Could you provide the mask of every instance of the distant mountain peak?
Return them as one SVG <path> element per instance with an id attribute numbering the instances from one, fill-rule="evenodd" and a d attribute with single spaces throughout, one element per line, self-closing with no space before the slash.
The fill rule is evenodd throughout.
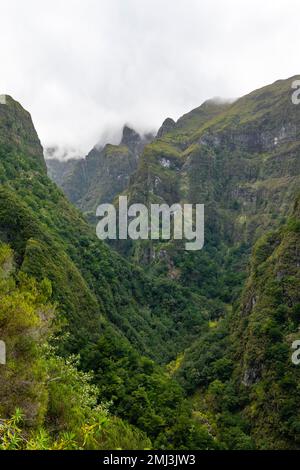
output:
<path id="1" fill-rule="evenodd" d="M 167 117 L 158 131 L 157 136 L 159 138 L 163 137 L 166 133 L 170 132 L 176 125 L 175 121 L 172 118 L 168 117 L 168 119 Z"/>
<path id="2" fill-rule="evenodd" d="M 140 143 L 141 141 L 141 137 L 135 130 L 131 128 L 127 125 L 126 124 L 123 128 L 122 138 L 121 143 L 121 145 L 125 145 L 129 147 L 130 148 L 134 147 Z"/>

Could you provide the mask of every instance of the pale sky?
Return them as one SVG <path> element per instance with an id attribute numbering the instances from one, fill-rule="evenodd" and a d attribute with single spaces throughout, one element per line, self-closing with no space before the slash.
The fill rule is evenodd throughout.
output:
<path id="1" fill-rule="evenodd" d="M 300 0 L 76 0 L 0 0 L 0 94 L 10 94 L 31 112 L 37 130 L 44 146 L 59 145 L 84 154 L 99 140 L 116 140 L 123 124 L 128 123 L 140 132 L 157 129 L 167 116 L 176 119 L 209 98 L 217 96 L 228 98 L 240 96 L 268 83 L 300 73 L 298 45 L 299 41 Z"/>

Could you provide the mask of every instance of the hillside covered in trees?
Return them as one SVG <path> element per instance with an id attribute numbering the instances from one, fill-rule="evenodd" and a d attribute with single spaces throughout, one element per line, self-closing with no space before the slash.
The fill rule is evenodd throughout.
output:
<path id="1" fill-rule="evenodd" d="M 300 202 L 300 107 L 291 103 L 293 77 L 273 84 L 230 103 L 210 100 L 175 122 L 167 118 L 155 138 L 142 139 L 127 130 L 120 145 L 92 151 L 86 160 L 55 176 L 62 189 L 49 179 L 41 145 L 28 113 L 9 96 L 0 108 L 0 337 L 7 345 L 7 364 L 0 367 L 0 449 L 62 449 L 298 449 L 300 445 L 300 411 L 298 402 L 300 370 L 291 360 L 293 341 L 299 339 L 300 303 Z M 114 199 L 119 193 L 126 194 L 130 202 L 151 203 L 202 203 L 206 209 L 205 246 L 200 252 L 186 252 L 181 241 L 130 242 L 107 244 L 97 239 L 91 213 L 103 198 Z M 111 187 L 117 174 L 123 175 L 116 186 Z"/>

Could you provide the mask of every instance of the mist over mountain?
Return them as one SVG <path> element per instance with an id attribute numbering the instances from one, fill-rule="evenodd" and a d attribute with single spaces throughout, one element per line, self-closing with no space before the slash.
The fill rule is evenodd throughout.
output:
<path id="1" fill-rule="evenodd" d="M 79 0 L 45 0 L 43 9 L 38 8 L 36 0 L 27 0 L 26 4 L 17 0 L 1 1 L 2 26 L 0 33 L 1 43 L 6 45 L 0 54 L 3 72 L 0 78 L 0 92 L 12 95 L 32 112 L 39 136 L 44 147 L 79 148 L 79 154 L 86 155 L 105 131 L 110 134 L 103 141 L 117 144 L 118 140 L 112 138 L 116 129 L 119 138 L 122 126 L 127 123 L 141 133 L 158 129 L 165 117 L 170 116 L 176 121 L 182 114 L 198 105 L 208 97 L 219 95 L 224 97 L 241 96 L 268 83 L 295 74 L 298 66 L 297 52 L 299 4 L 296 0 L 259 1 L 215 0 L 208 2 L 190 0 L 188 9 L 182 2 L 170 0 L 159 1 L 117 0 L 90 0 L 86 3 Z"/>
<path id="2" fill-rule="evenodd" d="M 46 158 L 46 162 L 49 176 L 58 186 L 62 188 L 68 198 L 86 213 L 93 217 L 97 206 L 101 203 L 112 202 L 115 196 L 127 188 L 131 175 L 136 171 L 139 158 L 145 146 L 155 138 L 151 133 L 143 135 L 138 134 L 136 131 L 125 125 L 123 128 L 121 139 L 118 145 L 107 144 L 103 145 L 97 144 L 88 154 L 85 158 L 69 159 L 67 158 L 59 159 L 55 157 L 55 152 L 50 155 L 51 158 Z M 47 153 L 49 155 L 49 149 Z"/>
<path id="3" fill-rule="evenodd" d="M 0 458 L 1 468 L 19 457 L 22 466 L 32 460 L 75 461 L 91 467 L 120 465 L 125 468 L 211 466 L 255 466 L 257 460 L 287 466 L 300 445 L 300 145 L 299 0 L 142 0 L 0 0 Z"/>
<path id="4" fill-rule="evenodd" d="M 7 346 L 7 366 L 0 368 L 1 448 L 168 449 L 199 450 L 300 449 L 299 427 L 300 411 L 298 396 L 300 369 L 292 360 L 292 346 L 299 336 L 300 274 L 299 203 L 300 187 L 300 107 L 292 103 L 293 84 L 300 76 L 294 76 L 256 90 L 234 101 L 209 100 L 176 120 L 166 118 L 156 135 L 143 135 L 125 124 L 119 143 L 94 147 L 85 158 L 62 160 L 51 158 L 45 161 L 41 144 L 29 113 L 10 96 L 0 102 L 0 323 L 0 336 Z M 184 248 L 184 240 L 126 240 L 112 246 L 96 238 L 94 214 L 100 202 L 115 202 L 119 194 L 127 195 L 130 203 L 205 204 L 205 244 L 203 250 L 188 253 Z M 52 158 L 56 149 L 47 149 Z"/>

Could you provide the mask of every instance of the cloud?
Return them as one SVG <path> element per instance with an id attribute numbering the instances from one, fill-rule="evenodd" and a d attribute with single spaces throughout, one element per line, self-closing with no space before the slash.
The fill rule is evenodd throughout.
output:
<path id="1" fill-rule="evenodd" d="M 85 153 L 99 140 L 118 140 L 121 126 L 126 122 L 141 132 L 156 130 L 167 116 L 176 119 L 205 100 L 214 96 L 233 97 L 241 95 L 270 82 L 299 73 L 297 52 L 300 5 L 297 0 L 210 0 L 206 0 L 92 0 L 25 0 L 0 0 L 0 66 L 0 93 L 10 94 L 22 103 L 31 113 L 44 146 L 56 145 Z"/>

